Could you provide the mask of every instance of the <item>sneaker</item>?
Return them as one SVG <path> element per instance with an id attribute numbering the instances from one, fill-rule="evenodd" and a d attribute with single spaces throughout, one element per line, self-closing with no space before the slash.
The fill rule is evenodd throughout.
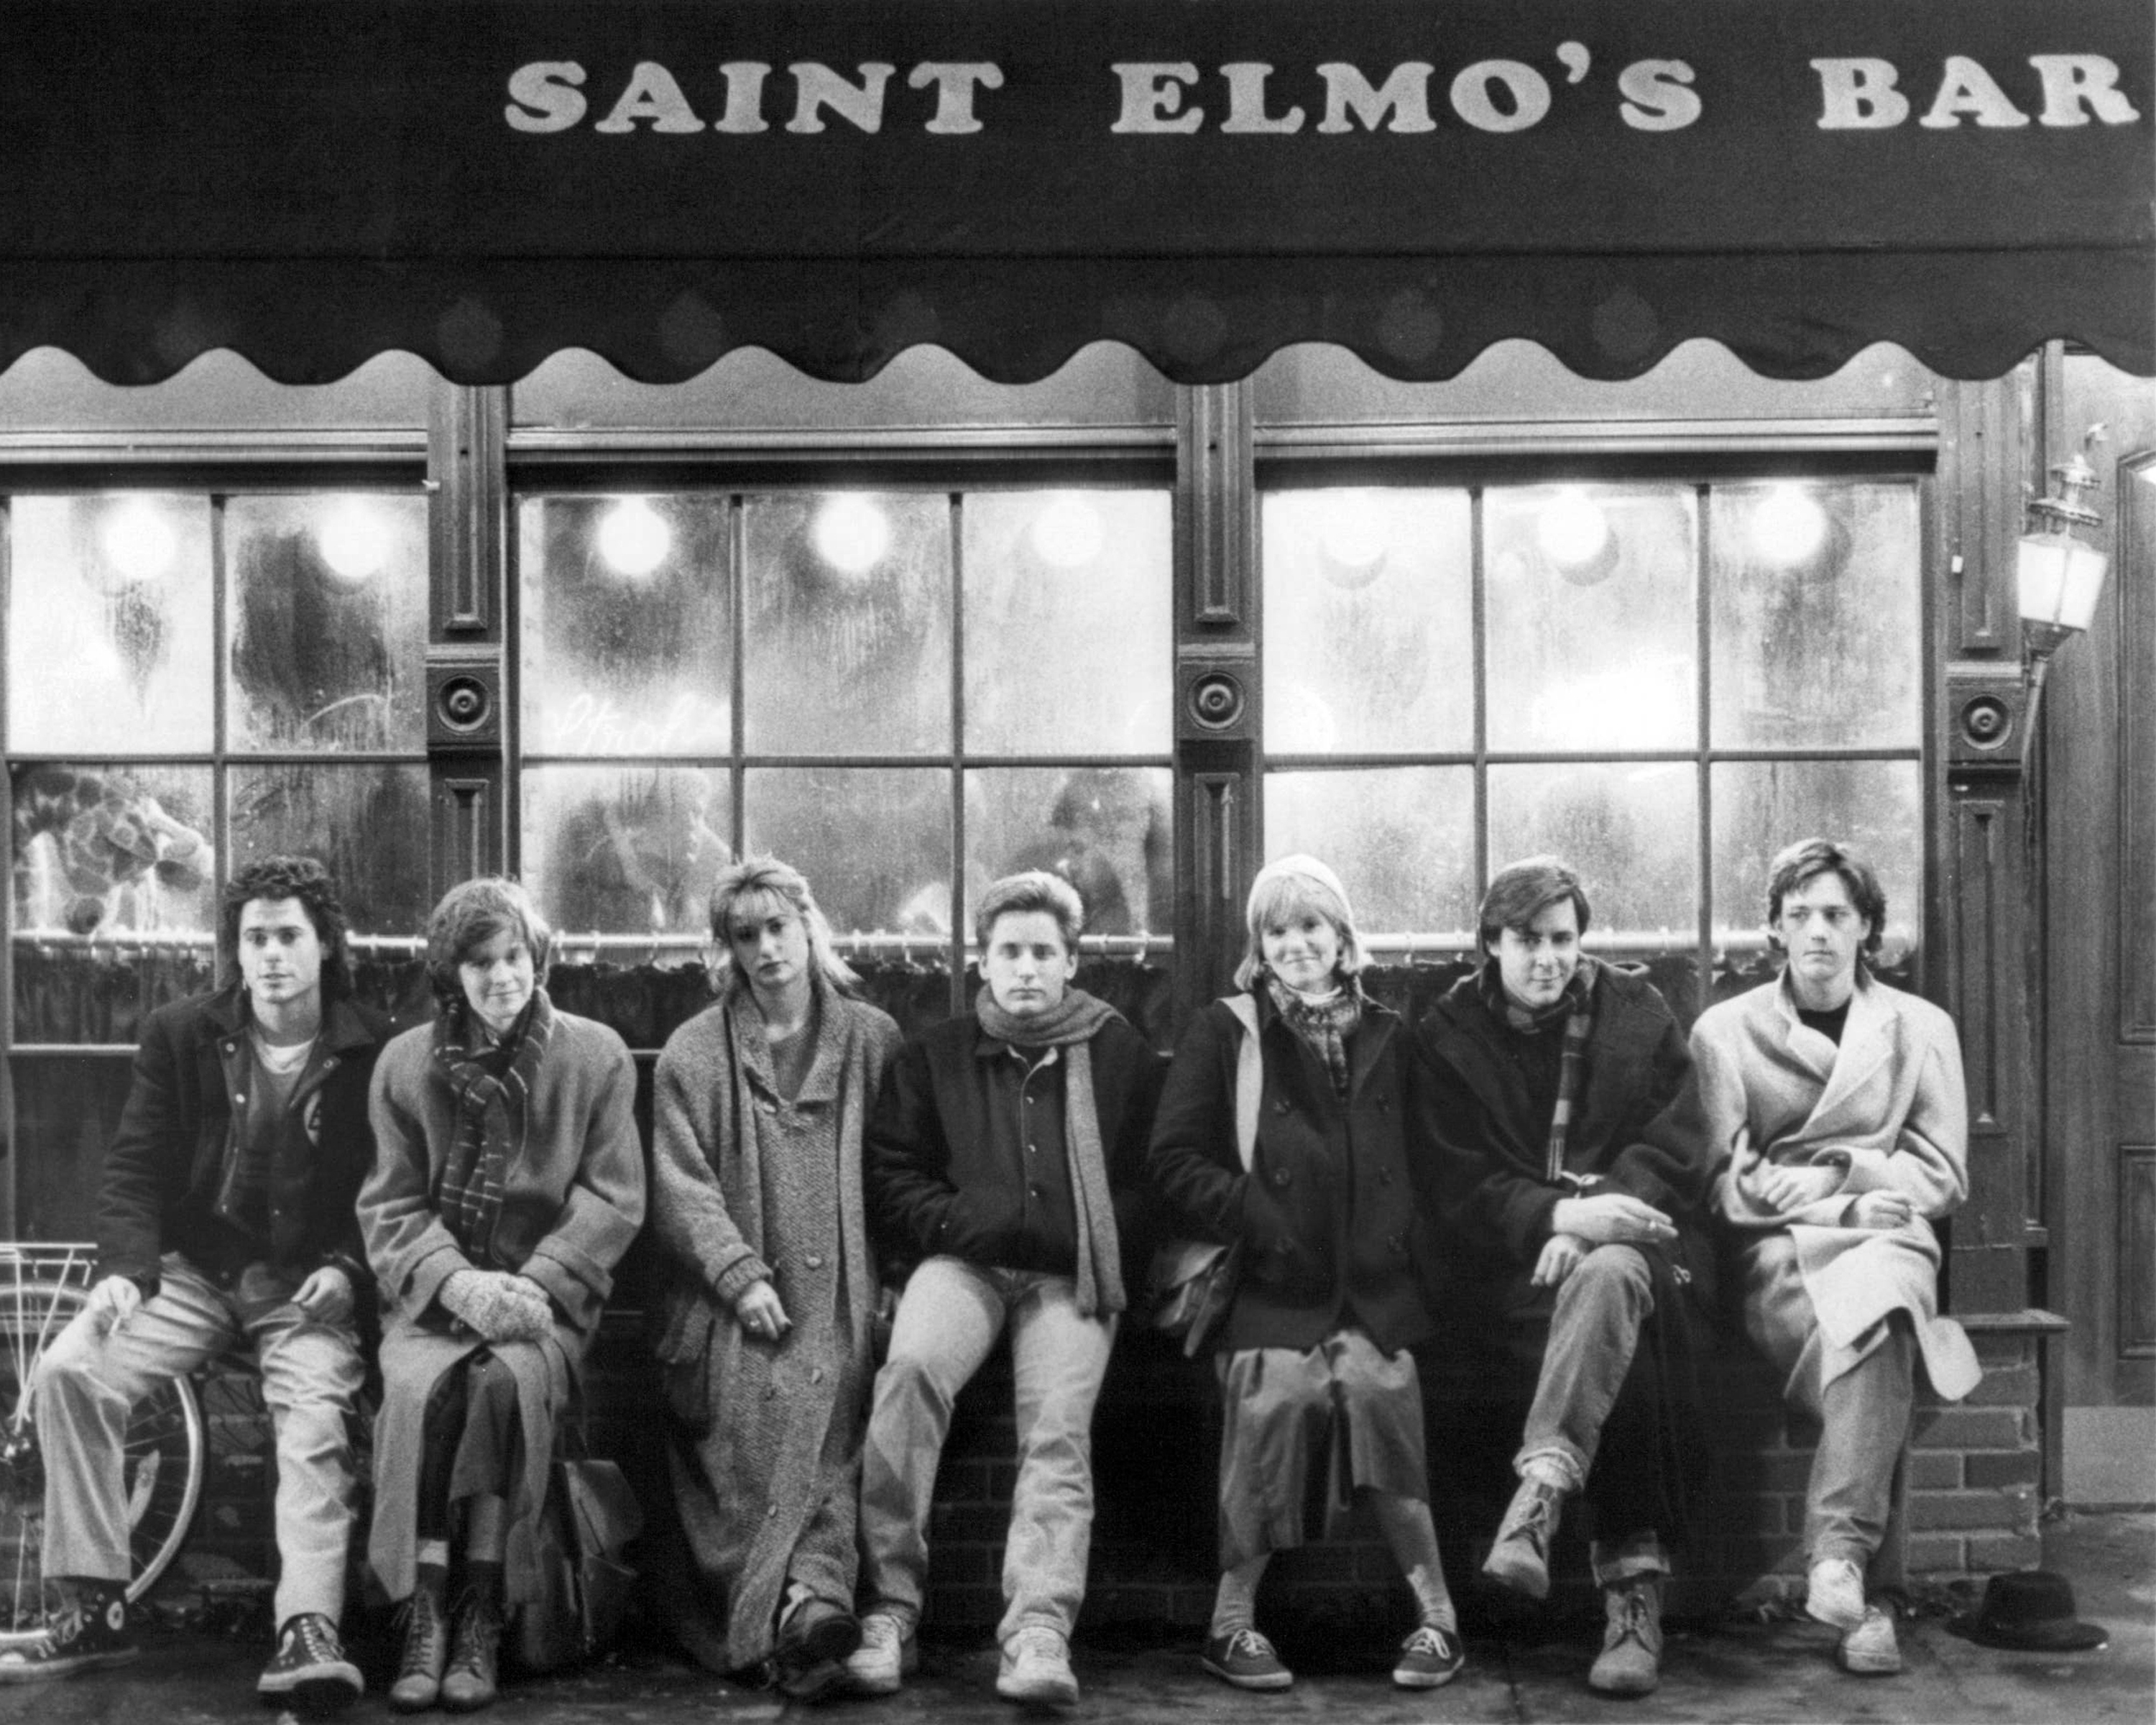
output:
<path id="1" fill-rule="evenodd" d="M 91 1671 L 124 1665 L 140 1657 L 140 1648 L 127 1635 L 127 1606 L 123 1584 L 89 1583 L 64 1585 L 62 1604 L 41 1635 L 0 1652 L 0 1684 L 30 1683 L 71 1677 Z"/>
<path id="2" fill-rule="evenodd" d="M 1513 1496 L 1482 1572 L 1508 1589 L 1537 1600 L 1546 1599 L 1549 1591 L 1548 1555 L 1561 1514 L 1563 1494 L 1558 1488 L 1534 1479 L 1523 1479 Z"/>
<path id="3" fill-rule="evenodd" d="M 778 1687 L 790 1698 L 808 1702 L 822 1699 L 847 1679 L 846 1661 L 863 1644 L 862 1625 L 849 1609 L 829 1599 L 808 1596 L 781 1620 L 775 1655 Z"/>
<path id="4" fill-rule="evenodd" d="M 1050 1627 L 1035 1625 L 1019 1629 L 1004 1645 L 995 1688 L 998 1697 L 1030 1707 L 1068 1707 L 1075 1704 L 1080 1690 L 1069 1660 L 1068 1642 L 1062 1633 Z"/>
<path id="5" fill-rule="evenodd" d="M 503 1625 L 501 1605 L 495 1599 L 469 1590 L 459 1603 L 454 1616 L 450 1652 L 440 1692 L 440 1704 L 445 1711 L 458 1712 L 478 1711 L 492 1704 L 498 1692 L 499 1647 Z"/>
<path id="6" fill-rule="evenodd" d="M 1902 1666 L 1892 1615 L 1879 1605 L 1866 1608 L 1861 1623 L 1843 1633 L 1835 1651 L 1835 1661 L 1845 1671 L 1861 1676 L 1898 1675 Z"/>
<path id="7" fill-rule="evenodd" d="M 1284 1665 L 1269 1639 L 1254 1628 L 1247 1627 L 1207 1639 L 1201 1656 L 1202 1668 L 1231 1686 L 1249 1691 L 1275 1692 L 1291 1686 L 1293 1673 Z"/>
<path id="8" fill-rule="evenodd" d="M 339 1710 L 357 1699 L 364 1688 L 359 1668 L 346 1657 L 332 1621 L 321 1613 L 300 1613 L 288 1620 L 281 1629 L 276 1649 L 258 1681 L 257 1692 L 263 1698 L 284 1702 L 303 1712 L 322 1713 Z"/>
<path id="9" fill-rule="evenodd" d="M 1652 1693 L 1658 1686 L 1660 1661 L 1664 1641 L 1661 1623 L 1661 1580 L 1658 1575 L 1641 1575 L 1604 1589 L 1606 1625 L 1602 1651 L 1589 1670 L 1589 1685 L 1597 1693 L 1616 1696 L 1640 1696 Z"/>
<path id="10" fill-rule="evenodd" d="M 1846 1631 L 1855 1630 L 1863 1623 L 1866 1615 L 1864 1575 L 1856 1562 L 1845 1558 L 1829 1558 L 1815 1563 L 1810 1568 L 1804 1611 L 1815 1620 Z"/>
<path id="11" fill-rule="evenodd" d="M 919 1650 L 913 1625 L 890 1611 L 878 1610 L 870 1612 L 860 1620 L 860 1640 L 857 1649 L 844 1659 L 842 1671 L 849 1688 L 855 1693 L 871 1697 L 898 1693 L 904 1678 L 918 1669 Z"/>
<path id="12" fill-rule="evenodd" d="M 448 1656 L 449 1630 L 444 1603 L 439 1594 L 423 1585 L 398 1608 L 402 1645 L 398 1674 L 388 1693 L 391 1710 L 401 1713 L 424 1711 L 433 1707 L 438 1701 Z"/>
<path id="13" fill-rule="evenodd" d="M 1450 1682 L 1465 1666 L 1465 1647 L 1456 1633 L 1439 1625 L 1424 1624 L 1413 1631 L 1402 1644 L 1391 1675 L 1395 1686 L 1410 1689 L 1432 1689 Z"/>

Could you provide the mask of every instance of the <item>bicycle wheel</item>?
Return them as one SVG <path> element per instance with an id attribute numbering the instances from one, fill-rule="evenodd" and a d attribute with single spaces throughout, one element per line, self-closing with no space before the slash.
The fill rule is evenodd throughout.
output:
<path id="1" fill-rule="evenodd" d="M 45 1351 L 85 1303 L 85 1292 L 77 1286 L 42 1280 L 0 1283 L 0 1638 L 36 1632 L 44 1620 L 41 1556 L 45 1472 L 35 1427 L 33 1394 L 35 1370 Z M 130 1600 L 141 1597 L 167 1568 L 183 1543 L 200 1497 L 205 1466 L 203 1420 L 192 1386 L 185 1377 L 165 1380 L 131 1409 L 124 1439 L 123 1474 L 133 1568 L 127 1590 Z"/>

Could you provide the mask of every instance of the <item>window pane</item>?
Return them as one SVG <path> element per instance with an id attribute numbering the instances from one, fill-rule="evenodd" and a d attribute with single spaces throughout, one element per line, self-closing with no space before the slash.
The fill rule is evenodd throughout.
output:
<path id="1" fill-rule="evenodd" d="M 818 768 L 756 769 L 746 774 L 744 832 L 748 850 L 773 854 L 800 867 L 839 937 L 856 932 L 906 936 L 922 941 L 915 955 L 931 964 L 940 962 L 951 927 L 952 807 L 950 775 L 942 769 Z"/>
<path id="2" fill-rule="evenodd" d="M 1921 721 L 1920 536 L 1917 487 L 1907 483 L 1720 486 L 1711 496 L 1713 737 L 1718 747 L 1914 747 L 1919 741 Z"/>
<path id="3" fill-rule="evenodd" d="M 966 778 L 968 918 L 970 927 L 972 901 L 995 878 L 1023 870 L 1045 869 L 1070 881 L 1085 904 L 1087 935 L 1172 934 L 1173 916 L 1172 773 L 1167 768 L 1078 768 L 1065 769 L 986 769 L 969 773 Z"/>
<path id="4" fill-rule="evenodd" d="M 1465 752 L 1473 744 L 1471 508 L 1465 491 L 1321 490 L 1269 493 L 1262 502 L 1266 747 L 1281 754 L 1394 751 Z"/>
<path id="5" fill-rule="evenodd" d="M 1491 489 L 1486 495 L 1488 741 L 1496 749 L 1621 751 L 1689 747 L 1697 743 L 1696 502 L 1688 487 L 1542 486 Z"/>
<path id="6" fill-rule="evenodd" d="M 1166 491 L 1062 491 L 970 494 L 963 501 L 966 740 L 970 750 L 989 753 L 1167 754 L 1170 747 L 1172 543 L 1170 496 Z"/>
<path id="7" fill-rule="evenodd" d="M 234 767 L 228 779 L 231 850 L 235 870 L 268 855 L 295 853 L 317 857 L 335 880 L 353 933 L 407 937 L 423 935 L 430 905 L 427 870 L 429 832 L 428 774 L 424 765 Z"/>
<path id="8" fill-rule="evenodd" d="M 1717 763 L 1712 769 L 1714 887 L 1713 923 L 1716 952 L 1751 981 L 1765 980 L 1779 968 L 1765 943 L 1766 891 L 1771 860 L 1784 847 L 1808 837 L 1822 836 L 1848 843 L 1867 855 L 1879 875 L 1888 908 L 1881 960 L 1887 965 L 1899 964 L 1921 941 L 1923 825 L 1922 770 L 1917 762 L 1784 762 Z"/>
<path id="9" fill-rule="evenodd" d="M 1301 851 L 1317 856 L 1335 868 L 1352 898 L 1358 929 L 1370 936 L 1414 934 L 1432 944 L 1472 947 L 1476 898 L 1472 768 L 1418 767 L 1362 771 L 1273 773 L 1265 779 L 1265 852 L 1269 859 Z"/>
<path id="10" fill-rule="evenodd" d="M 425 501 L 416 495 L 234 496 L 225 506 L 225 534 L 229 570 L 229 740 L 234 748 L 418 751 L 424 743 L 424 665 L 427 629 L 428 536 Z"/>
<path id="11" fill-rule="evenodd" d="M 16 498 L 12 505 L 8 644 L 9 748 L 17 752 L 161 752 L 206 751 L 212 746 L 212 535 L 208 498 L 131 492 L 96 496 Z"/>
<path id="12" fill-rule="evenodd" d="M 731 793 L 726 771 L 665 767 L 562 766 L 527 768 L 522 778 L 521 850 L 524 878 L 562 936 L 588 934 L 708 936 L 709 891 L 718 870 L 731 860 Z"/>
<path id="13" fill-rule="evenodd" d="M 691 755 L 726 753 L 732 747 L 731 603 L 726 503 L 722 496 L 678 495 L 644 497 L 562 496 L 524 499 L 519 505 L 519 557 L 523 600 L 522 706 L 526 751 L 532 754 Z"/>
<path id="14" fill-rule="evenodd" d="M 1492 875 L 1525 856 L 1554 853 L 1578 870 L 1593 909 L 1589 946 L 1614 957 L 1697 947 L 1698 907 L 1697 768 L 1689 763 L 1617 764 L 1497 765 L 1488 771 L 1489 867 Z"/>
<path id="15" fill-rule="evenodd" d="M 130 1085 L 130 1065 L 125 1055 L 18 1055 L 13 1061 L 17 1153 L 13 1159 L 14 1234 L 21 1239 L 51 1241 L 93 1240 L 99 1233 L 97 1214 L 105 1155 L 116 1129 Z M 113 1039 L 124 1045 L 137 1040 L 132 1025 L 125 1034 Z"/>
<path id="16" fill-rule="evenodd" d="M 952 565 L 948 500 L 942 495 L 828 493 L 747 500 L 747 741 L 752 752 L 771 753 L 946 752 L 951 746 Z"/>

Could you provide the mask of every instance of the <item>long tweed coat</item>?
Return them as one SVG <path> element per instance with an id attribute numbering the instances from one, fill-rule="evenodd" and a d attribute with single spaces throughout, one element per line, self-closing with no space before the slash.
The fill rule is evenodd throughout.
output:
<path id="1" fill-rule="evenodd" d="M 716 1642 L 692 1599 L 670 1600 L 684 1638 L 705 1661 L 727 1671 L 752 1666 L 772 1653 L 773 1617 L 789 1575 L 848 1603 L 855 1584 L 856 1501 L 878 1281 L 863 1212 L 861 1137 L 900 1031 L 886 1014 L 817 981 L 817 1044 L 798 1094 L 789 1102 L 775 1084 L 760 1014 L 742 984 L 675 1031 L 660 1056 L 654 1089 L 653 1229 L 671 1271 L 657 1347 L 677 1434 L 669 1454 L 680 1526 L 704 1593 L 725 1615 Z M 757 1281 L 771 1281 L 793 1326 L 776 1344 L 747 1334 L 733 1303 Z"/>
<path id="2" fill-rule="evenodd" d="M 636 1074 L 625 1044 L 605 1025 L 560 1013 L 532 1089 L 526 1153 L 510 1166 L 495 1250 L 548 1292 L 557 1312 L 551 1336 L 491 1349 L 516 1376 L 526 1468 L 511 1503 L 505 1586 L 512 1604 L 532 1596 L 531 1525 L 544 1495 L 557 1415 L 567 1403 L 612 1285 L 612 1271 L 641 1226 L 645 1202 L 644 1167 L 633 1113 Z M 375 1504 L 368 1557 L 390 1599 L 405 1599 L 414 1587 L 417 1502 L 424 1409 L 437 1382 L 452 1367 L 485 1344 L 435 1303 L 442 1282 L 471 1263 L 436 1211 L 437 1194 L 454 1125 L 453 1092 L 432 1054 L 432 1026 L 420 1026 L 394 1039 L 379 1057 L 370 1100 L 377 1159 L 357 1199 L 359 1219 L 382 1298 L 383 1391 L 375 1440 Z"/>
<path id="3" fill-rule="evenodd" d="M 1897 1309 L 1911 1314 L 1930 1382 L 1942 1398 L 1960 1399 L 1976 1385 L 1981 1372 L 1961 1327 L 1938 1312 L 1938 1242 L 1928 1220 L 1950 1214 L 1967 1195 L 1967 1106 L 1958 1040 L 1951 1019 L 1933 1004 L 1865 976 L 1852 996 L 1840 1044 L 1801 1023 L 1784 978 L 1712 1008 L 1693 1026 L 1692 1050 L 1712 1143 L 1728 1158 L 1717 1177 L 1715 1199 L 1722 1219 L 1738 1231 L 1748 1284 L 1769 1287 L 1747 1317 L 1748 1326 L 1798 1322 L 1804 1305 L 1774 1299 L 1767 1260 L 1783 1260 L 1783 1276 L 1801 1279 L 1825 1343 L 1824 1381 L 1830 1382 L 1862 1359 L 1883 1338 L 1882 1319 Z M 1820 1195 L 1784 1216 L 1758 1198 L 1757 1180 L 1771 1165 L 1805 1163 L 1822 1170 Z M 1887 1231 L 1843 1225 L 1848 1205 L 1864 1193 L 1883 1189 L 1907 1195 L 1916 1213 L 1907 1225 Z"/>

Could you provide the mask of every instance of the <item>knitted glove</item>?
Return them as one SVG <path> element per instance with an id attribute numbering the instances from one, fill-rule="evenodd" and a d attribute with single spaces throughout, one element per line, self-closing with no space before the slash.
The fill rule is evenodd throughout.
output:
<path id="1" fill-rule="evenodd" d="M 466 1270 L 454 1272 L 442 1283 L 438 1296 L 440 1305 L 490 1343 L 539 1340 L 551 1328 L 551 1309 L 543 1291 L 526 1278 L 506 1272 Z"/>

